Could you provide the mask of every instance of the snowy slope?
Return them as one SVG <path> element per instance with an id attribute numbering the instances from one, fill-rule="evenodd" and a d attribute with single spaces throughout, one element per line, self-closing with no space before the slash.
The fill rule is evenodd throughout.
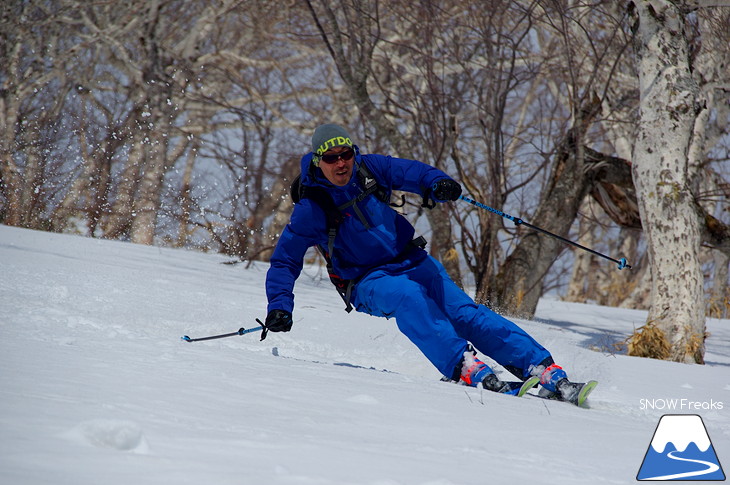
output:
<path id="1" fill-rule="evenodd" d="M 520 399 L 440 382 L 438 373 L 397 330 L 395 321 L 345 313 L 335 292 L 314 268 L 298 280 L 294 330 L 259 341 L 258 333 L 207 342 L 185 343 L 179 336 L 199 337 L 257 325 L 253 319 L 265 317 L 264 277 L 267 265 L 225 265 L 222 256 L 0 227 L 0 484 L 323 484 L 392 485 L 633 483 L 661 415 L 670 413 L 701 414 L 726 475 L 730 466 L 730 320 L 709 320 L 707 366 L 693 366 L 626 357 L 610 352 L 611 345 L 645 322 L 645 312 L 542 300 L 536 320 L 518 322 L 547 347 L 575 380 L 599 379 L 588 410 L 531 396 Z M 677 410 L 647 408 L 673 403 Z"/>

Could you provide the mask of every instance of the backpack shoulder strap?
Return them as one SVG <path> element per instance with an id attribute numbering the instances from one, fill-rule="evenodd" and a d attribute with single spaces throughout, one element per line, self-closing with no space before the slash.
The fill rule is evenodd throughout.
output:
<path id="1" fill-rule="evenodd" d="M 346 305 L 345 310 L 349 313 L 353 308 L 350 301 L 353 284 L 352 280 L 345 280 L 339 277 L 334 271 L 332 260 L 333 249 L 338 227 L 343 219 L 343 215 L 336 206 L 330 194 L 324 189 L 320 187 L 303 186 L 301 183 L 301 176 L 297 176 L 293 182 L 290 189 L 290 194 L 295 204 L 305 198 L 309 199 L 320 207 L 325 213 L 328 236 L 328 241 L 326 250 L 322 245 L 317 245 L 317 248 L 325 260 L 329 276 Z"/>
<path id="2" fill-rule="evenodd" d="M 324 188 L 318 187 L 305 186 L 301 184 L 301 174 L 294 179 L 290 188 L 290 195 L 294 204 L 299 203 L 302 199 L 307 198 L 316 203 L 325 213 L 328 229 L 333 226 L 335 227 L 342 222 L 342 215 L 335 204 L 330 194 Z"/>
<path id="3" fill-rule="evenodd" d="M 294 204 L 298 203 L 301 199 L 302 191 L 301 178 L 301 174 L 298 174 L 292 182 L 290 188 L 290 196 Z"/>
<path id="4" fill-rule="evenodd" d="M 333 252 L 334 242 L 339 224 L 343 221 L 343 216 L 341 212 L 335 204 L 330 194 L 323 188 L 319 187 L 305 186 L 301 184 L 301 175 L 298 175 L 292 183 L 290 190 L 290 194 L 295 204 L 305 198 L 309 199 L 320 207 L 324 211 L 326 220 L 326 226 L 328 234 L 328 239 L 327 250 L 325 256 L 328 266 L 331 266 L 330 256 Z"/>
<path id="5" fill-rule="evenodd" d="M 358 166 L 357 177 L 365 196 L 373 193 L 377 198 L 383 202 L 388 203 L 390 202 L 390 194 L 387 188 L 380 184 L 370 169 L 364 161 Z"/>

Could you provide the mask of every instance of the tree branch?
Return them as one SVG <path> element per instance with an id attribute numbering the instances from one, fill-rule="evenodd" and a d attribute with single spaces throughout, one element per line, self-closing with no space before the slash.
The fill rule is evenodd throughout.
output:
<path id="1" fill-rule="evenodd" d="M 599 204 L 610 218 L 619 226 L 634 229 L 642 229 L 634 184 L 631 172 L 631 162 L 622 158 L 606 155 L 585 146 L 586 156 L 586 176 L 590 178 L 590 194 Z M 709 247 L 730 255 L 730 226 L 711 215 L 700 204 L 695 201 L 695 210 L 702 223 L 702 242 Z"/>

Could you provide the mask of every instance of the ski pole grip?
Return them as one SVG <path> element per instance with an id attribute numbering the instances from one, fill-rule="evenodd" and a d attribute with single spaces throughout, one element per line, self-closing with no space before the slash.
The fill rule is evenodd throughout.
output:
<path id="1" fill-rule="evenodd" d="M 260 341 L 263 341 L 267 336 L 269 331 L 267 327 L 264 322 L 263 322 L 258 318 L 256 318 L 256 322 L 261 326 L 261 332 L 262 330 Z"/>

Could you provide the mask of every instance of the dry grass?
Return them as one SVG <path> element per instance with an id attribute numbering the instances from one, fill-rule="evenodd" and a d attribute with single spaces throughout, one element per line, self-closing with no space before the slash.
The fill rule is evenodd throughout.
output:
<path id="1" fill-rule="evenodd" d="M 652 321 L 637 329 L 625 342 L 628 355 L 633 356 L 681 362 L 704 364 L 704 343 L 709 334 L 700 335 L 693 333 L 683 341 L 681 348 L 673 348 L 666 337 L 665 332 L 659 328 Z"/>
<path id="2" fill-rule="evenodd" d="M 651 322 L 637 329 L 627 340 L 628 355 L 633 356 L 665 360 L 669 358 L 671 354 L 671 348 L 664 332 Z"/>

